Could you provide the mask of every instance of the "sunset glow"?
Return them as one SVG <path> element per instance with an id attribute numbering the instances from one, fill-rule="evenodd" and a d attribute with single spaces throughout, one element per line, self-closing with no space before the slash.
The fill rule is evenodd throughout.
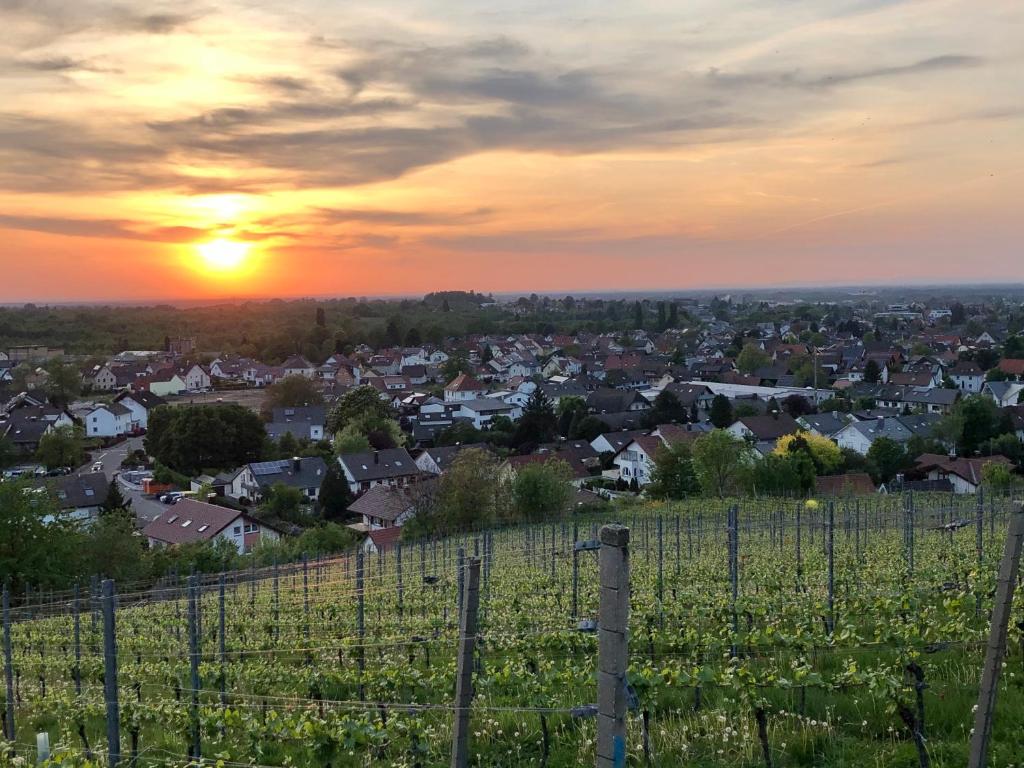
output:
<path id="1" fill-rule="evenodd" d="M 130 5 L 108 1 L 0 3 L 0 98 L 0 301 L 247 295 L 416 294 L 443 288 L 522 292 L 820 283 L 1003 281 L 1021 279 L 1019 201 L 1024 191 L 1024 77 L 1019 44 L 1024 34 L 1024 4 L 918 0 L 779 4 L 733 0 L 669 6 L 632 1 L 596 6 L 576 0 L 548 5 L 383 2 L 353 3 L 181 0 Z"/>
<path id="2" fill-rule="evenodd" d="M 203 259 L 207 267 L 220 272 L 230 272 L 238 269 L 243 263 L 250 248 L 249 244 L 223 239 L 217 239 L 197 246 L 196 250 Z"/>

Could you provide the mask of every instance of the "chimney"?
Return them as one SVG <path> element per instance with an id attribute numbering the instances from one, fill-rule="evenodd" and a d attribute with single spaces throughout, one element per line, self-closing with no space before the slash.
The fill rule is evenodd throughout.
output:
<path id="1" fill-rule="evenodd" d="M 301 465 L 301 458 L 296 456 L 292 458 L 292 465 L 294 473 L 299 473 Z"/>
<path id="2" fill-rule="evenodd" d="M 379 455 L 379 451 L 375 450 L 374 453 L 374 464 L 376 465 L 380 463 Z"/>

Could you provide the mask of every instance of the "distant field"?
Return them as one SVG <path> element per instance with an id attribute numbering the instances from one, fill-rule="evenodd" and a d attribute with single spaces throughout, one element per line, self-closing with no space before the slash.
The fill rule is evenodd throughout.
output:
<path id="1" fill-rule="evenodd" d="M 260 412 L 265 396 L 265 390 L 259 389 L 246 389 L 241 390 L 217 391 L 199 394 L 189 394 L 181 396 L 166 398 L 169 403 L 176 405 L 197 405 L 218 403 L 218 402 L 239 404 L 256 412 Z"/>

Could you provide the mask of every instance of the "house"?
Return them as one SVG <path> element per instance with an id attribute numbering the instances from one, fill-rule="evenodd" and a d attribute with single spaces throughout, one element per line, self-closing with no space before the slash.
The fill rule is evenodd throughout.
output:
<path id="1" fill-rule="evenodd" d="M 371 555 L 391 551 L 400 545 L 402 532 L 402 528 L 398 526 L 391 526 L 393 527 L 382 528 L 369 531 L 366 538 L 363 543 L 362 548 L 364 555 Z"/>
<path id="2" fill-rule="evenodd" d="M 460 409 L 456 415 L 471 421 L 475 429 L 481 429 L 488 425 L 498 416 L 504 416 L 516 421 L 522 414 L 522 410 L 519 406 L 509 403 L 497 398 L 485 397 L 469 400 L 460 400 Z"/>
<path id="3" fill-rule="evenodd" d="M 774 414 L 743 417 L 737 420 L 725 430 L 734 437 L 747 440 L 759 444 L 774 444 L 777 440 L 785 435 L 796 433 L 801 430 L 800 424 L 787 413 L 778 413 Z"/>
<path id="4" fill-rule="evenodd" d="M 99 365 L 86 375 L 85 380 L 94 390 L 101 391 L 111 391 L 118 388 L 118 378 L 108 365 Z"/>
<path id="5" fill-rule="evenodd" d="M 649 431 L 644 429 L 638 430 L 627 430 L 603 433 L 591 441 L 591 445 L 598 454 L 605 453 L 617 453 L 627 446 L 631 442 L 638 437 L 647 435 Z"/>
<path id="6" fill-rule="evenodd" d="M 593 391 L 587 395 L 586 405 L 592 413 L 598 414 L 643 411 L 652 408 L 650 403 L 640 392 L 633 390 L 606 389 Z"/>
<path id="7" fill-rule="evenodd" d="M 311 362 L 301 355 L 296 355 L 291 357 L 282 364 L 283 376 L 301 376 L 307 378 L 313 378 L 317 368 Z"/>
<path id="8" fill-rule="evenodd" d="M 394 487 L 402 487 L 421 478 L 421 471 L 405 448 L 394 448 L 339 456 L 338 461 L 352 493 L 359 494 L 379 485 Z"/>
<path id="9" fill-rule="evenodd" d="M 1024 359 L 1003 358 L 999 363 L 998 369 L 1005 374 L 1012 377 L 1019 378 L 1024 377 Z"/>
<path id="10" fill-rule="evenodd" d="M 114 402 L 126 407 L 131 413 L 132 429 L 148 429 L 148 421 L 149 413 L 154 409 L 166 404 L 165 400 L 149 391 L 144 390 L 124 392 L 114 398 Z"/>
<path id="11" fill-rule="evenodd" d="M 132 411 L 122 403 L 114 402 L 113 403 L 100 405 L 90 411 L 85 418 L 86 437 L 102 437 L 106 438 L 123 436 L 132 431 Z"/>
<path id="12" fill-rule="evenodd" d="M 274 528 L 253 518 L 244 512 L 187 498 L 183 498 L 145 527 L 142 532 L 152 548 L 158 548 L 189 543 L 222 540 L 231 542 L 240 553 L 249 552 L 263 540 L 274 541 L 280 539 L 280 532 Z"/>
<path id="13" fill-rule="evenodd" d="M 868 420 L 851 422 L 833 436 L 839 447 L 855 451 L 861 455 L 866 455 L 874 441 L 880 437 L 885 437 L 901 444 L 909 440 L 915 434 L 903 424 L 899 418 L 890 416 L 880 416 Z"/>
<path id="14" fill-rule="evenodd" d="M 68 475 L 55 478 L 41 478 L 34 482 L 35 487 L 45 487 L 49 489 L 58 506 L 68 519 L 79 522 L 88 522 L 98 517 L 101 508 L 107 497 L 109 490 L 109 482 L 104 472 L 91 472 L 74 475 Z"/>
<path id="15" fill-rule="evenodd" d="M 458 402 L 483 398 L 487 391 L 486 387 L 480 382 L 468 374 L 461 373 L 444 386 L 444 398 L 445 402 Z"/>
<path id="16" fill-rule="evenodd" d="M 985 382 L 984 373 L 974 362 L 961 360 L 949 370 L 947 374 L 957 388 L 965 394 L 975 394 L 980 393 Z"/>
<path id="17" fill-rule="evenodd" d="M 396 488 L 380 485 L 372 488 L 357 499 L 347 508 L 349 512 L 362 518 L 362 527 L 368 531 L 401 526 L 415 515 L 417 508 L 417 498 L 410 492 L 410 488 Z"/>
<path id="18" fill-rule="evenodd" d="M 6 419 L 0 420 L 0 437 L 5 437 L 19 453 L 28 454 L 36 452 L 41 437 L 55 428 L 74 425 L 74 421 L 70 414 L 65 410 L 46 405 L 30 405 L 26 399 L 21 399 L 20 404 L 14 407 L 7 413 Z"/>
<path id="19" fill-rule="evenodd" d="M 185 381 L 176 373 L 172 371 L 164 371 L 155 374 L 141 381 L 142 385 L 152 393 L 160 397 L 166 397 L 172 395 L 178 395 L 186 391 L 187 387 Z"/>
<path id="20" fill-rule="evenodd" d="M 184 383 L 186 391 L 193 392 L 198 392 L 208 390 L 212 387 L 212 382 L 210 374 L 200 364 L 193 364 L 185 370 L 181 377 Z"/>
<path id="21" fill-rule="evenodd" d="M 320 487 L 327 473 L 327 466 L 322 457 L 295 457 L 291 459 L 251 463 L 247 466 L 251 475 L 253 487 L 247 497 L 253 500 L 265 497 L 273 487 L 279 484 L 299 489 L 308 502 L 318 500 Z"/>
<path id="22" fill-rule="evenodd" d="M 824 413 L 810 414 L 798 417 L 796 421 L 801 427 L 814 434 L 831 438 L 846 426 L 853 419 L 849 415 L 833 411 Z"/>
<path id="23" fill-rule="evenodd" d="M 664 444 L 660 438 L 648 435 L 635 438 L 613 458 L 613 463 L 618 471 L 618 477 L 631 484 L 634 480 L 641 487 L 649 483 L 653 472 L 655 456 Z"/>
<path id="24" fill-rule="evenodd" d="M 482 444 L 459 445 L 436 447 L 432 447 L 422 451 L 415 459 L 415 463 L 423 473 L 438 475 L 443 474 L 451 465 L 457 455 L 464 450 L 473 448 L 487 450 L 486 445 Z"/>
<path id="25" fill-rule="evenodd" d="M 925 474 L 928 481 L 947 480 L 952 484 L 954 493 L 966 494 L 975 493 L 982 482 L 984 466 L 991 463 L 1004 465 L 1009 469 L 1013 468 L 1013 462 L 1001 455 L 973 458 L 953 457 L 936 454 L 922 454 L 917 460 L 915 469 Z"/>
<path id="26" fill-rule="evenodd" d="M 273 408 L 271 420 L 266 427 L 268 435 L 271 439 L 278 440 L 286 433 L 290 433 L 297 439 L 307 439 L 315 442 L 325 439 L 325 427 L 327 419 L 327 407 L 322 405 Z"/>
<path id="27" fill-rule="evenodd" d="M 1000 408 L 1016 405 L 1021 401 L 1022 393 L 1024 393 L 1024 384 L 1010 381 L 993 381 L 984 383 L 982 390 L 982 394 L 991 397 Z"/>

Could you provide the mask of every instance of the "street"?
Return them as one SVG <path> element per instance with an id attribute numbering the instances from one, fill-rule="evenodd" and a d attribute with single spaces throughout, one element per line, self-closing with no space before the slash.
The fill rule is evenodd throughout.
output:
<path id="1" fill-rule="evenodd" d="M 104 473 L 110 481 L 119 482 L 122 492 L 126 499 L 131 501 L 131 508 L 140 527 L 155 519 L 168 508 L 165 505 L 154 499 L 147 498 L 143 495 L 140 487 L 123 482 L 119 476 L 122 461 L 132 452 L 143 449 L 144 437 L 133 437 L 106 450 L 102 450 L 94 453 L 92 461 L 77 470 L 76 474 L 84 474 L 92 471 L 93 464 L 102 463 Z"/>

